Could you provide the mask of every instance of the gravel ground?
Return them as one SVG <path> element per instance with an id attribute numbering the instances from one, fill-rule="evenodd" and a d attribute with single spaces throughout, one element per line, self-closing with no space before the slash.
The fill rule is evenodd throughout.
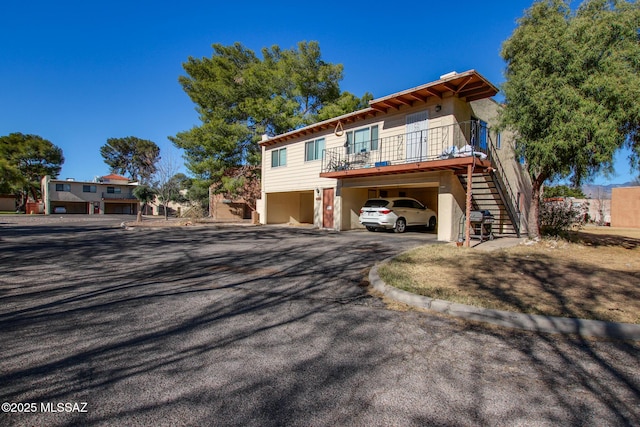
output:
<path id="1" fill-rule="evenodd" d="M 36 218 L 0 218 L 0 402 L 10 403 L 8 412 L 0 412 L 0 425 L 97 425 L 385 426 L 526 426 L 640 425 L 640 346 L 635 343 L 529 333 L 470 323 L 432 313 L 391 310 L 367 292 L 366 272 L 376 262 L 413 246 L 434 241 L 432 234 L 414 232 L 405 234 L 356 232 L 334 233 L 301 228 L 213 226 L 121 229 L 121 218 Z"/>

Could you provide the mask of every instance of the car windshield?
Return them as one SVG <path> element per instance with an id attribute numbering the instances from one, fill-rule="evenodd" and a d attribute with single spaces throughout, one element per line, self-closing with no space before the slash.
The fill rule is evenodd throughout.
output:
<path id="1" fill-rule="evenodd" d="M 389 201 L 382 199 L 371 199 L 367 200 L 364 206 L 365 207 L 386 207 L 389 202 Z"/>

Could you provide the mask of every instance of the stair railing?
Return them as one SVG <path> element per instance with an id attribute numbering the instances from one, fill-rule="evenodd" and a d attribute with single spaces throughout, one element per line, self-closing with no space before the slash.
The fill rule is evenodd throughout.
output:
<path id="1" fill-rule="evenodd" d="M 517 206 L 517 201 L 509 181 L 502 179 L 505 175 L 504 169 L 497 153 L 492 138 L 488 137 L 488 143 L 489 157 L 491 161 L 493 170 L 492 173 L 496 187 L 505 205 L 508 214 L 511 220 L 517 236 L 520 237 L 521 219 L 521 211 L 515 207 Z"/>

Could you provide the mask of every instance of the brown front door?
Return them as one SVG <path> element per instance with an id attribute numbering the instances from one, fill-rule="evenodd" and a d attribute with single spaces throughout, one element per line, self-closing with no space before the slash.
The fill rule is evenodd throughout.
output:
<path id="1" fill-rule="evenodd" d="M 327 188 L 323 190 L 323 203 L 322 201 L 323 209 L 323 228 L 334 228 L 334 188 Z"/>

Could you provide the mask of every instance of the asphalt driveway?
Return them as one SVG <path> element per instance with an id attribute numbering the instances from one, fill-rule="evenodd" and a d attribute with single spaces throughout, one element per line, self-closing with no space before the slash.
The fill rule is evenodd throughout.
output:
<path id="1" fill-rule="evenodd" d="M 436 425 L 440 426 L 515 425 L 640 425 L 640 348 L 639 344 L 530 333 L 469 323 L 431 313 L 393 311 L 367 293 L 366 273 L 372 264 L 412 246 L 433 241 L 433 234 L 415 232 L 402 235 L 360 232 L 333 233 L 301 228 L 265 227 L 199 227 L 125 230 L 117 227 L 116 219 L 51 220 L 27 223 L 0 217 L 0 402 L 9 402 L 9 412 L 0 412 L 0 425 L 112 425 L 373 426 Z"/>

